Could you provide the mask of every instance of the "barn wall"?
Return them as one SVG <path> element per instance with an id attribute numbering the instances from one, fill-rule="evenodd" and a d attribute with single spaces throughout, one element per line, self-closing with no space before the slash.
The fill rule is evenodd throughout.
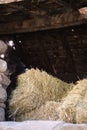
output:
<path id="1" fill-rule="evenodd" d="M 21 51 L 20 55 L 23 61 L 29 68 L 34 67 L 36 68 L 37 67 L 41 69 L 43 69 L 52 74 L 60 78 L 65 81 L 69 82 L 78 80 L 79 79 L 87 76 L 87 31 L 85 27 L 86 27 L 85 25 L 81 25 L 81 26 L 74 27 L 72 28 L 68 28 L 57 30 L 42 31 L 40 32 L 29 33 L 18 35 L 16 35 L 16 41 L 14 42 L 18 43 L 16 45 L 19 53 Z M 21 40 L 21 44 L 20 42 Z"/>
<path id="2" fill-rule="evenodd" d="M 87 77 L 87 34 L 86 25 L 82 25 L 78 26 L 61 29 L 57 29 L 45 31 L 41 31 L 28 33 L 17 34 L 11 35 L 2 35 L 1 38 L 6 41 L 7 39 L 9 40 L 13 39 L 16 49 L 13 53 L 11 51 L 10 55 L 12 64 L 14 65 L 15 60 L 16 62 L 16 66 L 18 66 L 16 72 L 17 73 L 16 75 L 20 73 L 21 72 L 18 72 L 21 65 L 17 59 L 19 58 L 14 58 L 18 55 L 21 59 L 24 64 L 29 68 L 33 67 L 45 70 L 50 73 L 54 75 L 67 82 L 70 82 Z M 14 55 L 15 53 L 15 55 L 12 63 L 12 59 L 11 55 Z"/>

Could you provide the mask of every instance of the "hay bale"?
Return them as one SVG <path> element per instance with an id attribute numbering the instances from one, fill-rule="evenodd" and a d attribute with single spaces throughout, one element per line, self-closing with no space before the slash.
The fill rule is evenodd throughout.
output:
<path id="1" fill-rule="evenodd" d="M 78 84 L 73 87 L 73 88 L 63 100 L 61 103 L 60 109 L 59 112 L 60 110 L 59 114 L 59 118 L 67 122 L 76 123 L 87 123 L 87 79 L 86 79 L 79 81 Z"/>
<path id="2" fill-rule="evenodd" d="M 83 123 L 87 124 L 87 88 L 85 92 L 84 90 L 85 95 L 78 103 L 76 109 L 76 122 L 79 123 Z M 87 85 L 87 80 L 85 83 L 86 87 Z"/>
<path id="3" fill-rule="evenodd" d="M 43 104 L 47 101 L 59 101 L 66 95 L 69 90 L 71 90 L 72 87 L 73 86 L 60 80 L 48 74 L 44 71 L 40 71 L 39 69 L 32 69 L 30 70 L 29 70 L 25 73 L 22 74 L 18 76 L 18 83 L 17 87 L 13 92 L 12 97 L 11 95 L 10 105 L 10 109 L 11 113 L 17 113 L 12 115 L 14 115 L 16 120 L 17 120 L 18 116 L 22 115 L 22 113 L 30 112 L 30 111 L 40 107 Z M 24 117 L 23 118 L 24 120 Z"/>
<path id="4" fill-rule="evenodd" d="M 59 116 L 58 117 L 59 113 L 58 112 L 59 102 L 51 101 L 49 101 L 47 102 L 39 108 L 37 108 L 29 112 L 30 111 L 26 111 L 26 113 L 24 112 L 20 114 L 19 113 L 15 113 L 17 114 L 16 117 L 17 115 L 16 121 L 21 121 L 30 119 L 31 120 L 58 120 Z"/>
<path id="5" fill-rule="evenodd" d="M 25 113 L 26 112 L 22 113 L 20 114 L 22 115 L 16 115 L 18 116 L 17 120 L 21 120 L 22 122 L 22 119 L 25 120 L 29 119 L 34 120 L 58 120 L 59 118 L 59 111 L 58 110 L 60 102 L 59 104 L 59 102 L 51 101 L 47 101 L 47 102 L 40 107 L 41 108 L 36 108 L 36 109 L 29 112 L 28 111 Z"/>
<path id="6" fill-rule="evenodd" d="M 36 111 L 33 117 L 33 119 L 38 120 L 58 120 L 59 118 L 59 110 L 58 110 L 60 103 L 58 102 L 52 101 L 48 101 L 37 110 Z"/>

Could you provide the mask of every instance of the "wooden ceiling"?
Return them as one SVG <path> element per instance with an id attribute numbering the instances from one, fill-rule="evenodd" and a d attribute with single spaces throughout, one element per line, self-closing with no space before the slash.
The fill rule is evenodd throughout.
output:
<path id="1" fill-rule="evenodd" d="M 46 29 L 59 28 L 68 26 L 77 25 L 83 23 L 87 23 L 87 21 L 86 16 L 83 16 L 79 11 L 80 8 L 85 7 L 87 6 L 87 0 L 2 0 L 4 1 L 0 1 L 0 34 L 11 33 L 27 32 L 41 30 Z"/>

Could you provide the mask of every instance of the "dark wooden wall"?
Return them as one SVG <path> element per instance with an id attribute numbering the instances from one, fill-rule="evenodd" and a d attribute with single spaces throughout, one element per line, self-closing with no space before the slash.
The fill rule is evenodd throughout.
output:
<path id="1" fill-rule="evenodd" d="M 32 67 L 37 68 L 43 69 L 52 74 L 62 79 L 63 80 L 68 82 L 75 81 L 81 78 L 85 78 L 87 75 L 87 34 L 86 25 L 82 25 L 80 26 L 74 27 L 72 28 L 68 28 L 57 30 L 42 31 L 40 32 L 29 33 L 18 35 L 17 34 L 15 40 L 16 38 L 15 44 L 16 42 L 16 47 L 21 58 L 26 65 L 30 68 Z M 21 40 L 21 44 L 20 42 Z"/>
<path id="2" fill-rule="evenodd" d="M 57 29 L 45 31 L 32 32 L 30 33 L 17 34 L 6 36 L 4 35 L 2 39 L 5 39 L 6 41 L 6 38 L 11 40 L 12 39 L 14 40 L 16 48 L 16 55 L 18 55 L 27 67 L 30 68 L 32 67 L 42 69 L 50 73 L 67 82 L 71 82 L 87 77 L 87 34 L 86 25 L 79 25 L 81 26 L 70 27 L 62 29 Z"/>

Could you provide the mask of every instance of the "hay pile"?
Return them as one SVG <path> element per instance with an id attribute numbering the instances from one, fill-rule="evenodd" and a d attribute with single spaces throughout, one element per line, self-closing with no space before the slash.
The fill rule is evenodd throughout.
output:
<path id="1" fill-rule="evenodd" d="M 31 120 L 58 120 L 59 118 L 59 111 L 58 110 L 59 106 L 59 102 L 52 101 L 48 101 L 44 104 L 40 106 L 42 107 L 38 108 L 37 108 L 31 111 L 27 111 L 23 113 L 20 114 L 16 119 L 16 121 L 26 120 L 30 119 Z"/>
<path id="2" fill-rule="evenodd" d="M 18 84 L 15 90 L 13 91 L 10 102 L 10 111 L 12 115 L 11 116 L 15 119 L 13 120 L 20 121 L 29 119 L 40 120 L 38 119 L 47 120 L 63 120 L 67 122 L 76 123 L 87 123 L 87 79 L 84 79 L 80 81 L 75 85 L 68 84 L 48 74 L 44 71 L 40 71 L 39 69 L 32 69 L 30 70 L 29 70 L 25 73 L 18 76 Z"/>
<path id="3" fill-rule="evenodd" d="M 76 123 L 87 123 L 87 79 L 85 79 L 83 80 L 78 82 L 78 84 L 74 86 L 74 87 L 69 93 L 63 100 L 61 103 L 59 113 L 59 118 L 67 122 Z"/>
<path id="4" fill-rule="evenodd" d="M 35 113 L 33 118 L 37 120 L 40 120 L 38 119 L 43 120 L 58 120 L 59 118 L 59 107 L 60 103 L 58 102 L 52 101 L 48 101 L 43 105 L 37 110 L 36 109 L 36 113 Z"/>
<path id="5" fill-rule="evenodd" d="M 18 76 L 18 83 L 17 87 L 13 92 L 11 98 L 9 108 L 10 106 L 10 111 L 15 119 L 16 120 L 20 120 L 31 119 L 30 116 L 34 114 L 31 114 L 34 113 L 36 109 L 38 109 L 44 104 L 48 101 L 61 101 L 61 99 L 67 95 L 68 91 L 70 91 L 72 89 L 73 85 L 68 84 L 48 74 L 44 71 L 40 71 L 39 69 L 33 69 L 29 70 L 25 73 Z M 31 113 L 30 115 L 28 118 L 28 113 Z"/>

